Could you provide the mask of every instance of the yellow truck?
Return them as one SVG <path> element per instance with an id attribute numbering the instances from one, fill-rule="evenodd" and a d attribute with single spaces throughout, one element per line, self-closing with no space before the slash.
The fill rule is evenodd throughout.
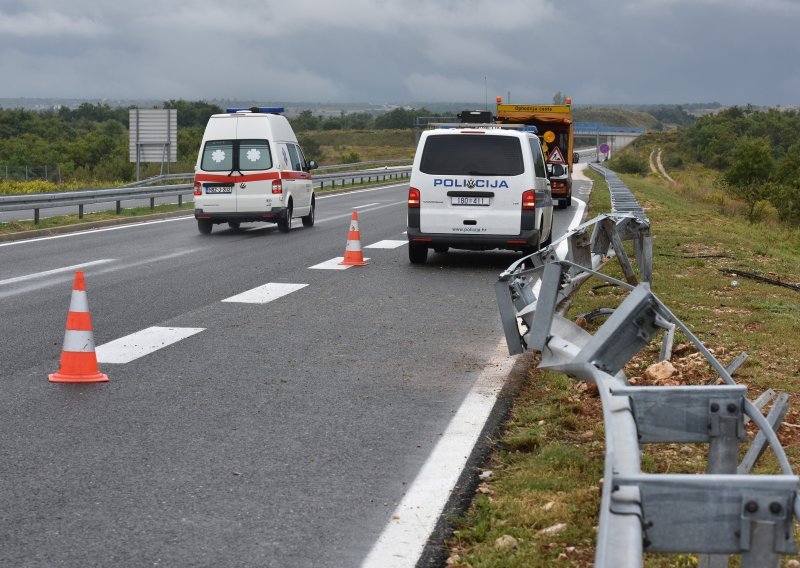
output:
<path id="1" fill-rule="evenodd" d="M 532 105 L 502 104 L 502 98 L 498 97 L 495 119 L 498 124 L 523 124 L 535 126 L 541 139 L 550 177 L 553 200 L 558 202 L 558 207 L 562 209 L 571 205 L 572 187 L 574 125 L 571 116 L 571 99 L 566 99 L 565 105 Z"/>

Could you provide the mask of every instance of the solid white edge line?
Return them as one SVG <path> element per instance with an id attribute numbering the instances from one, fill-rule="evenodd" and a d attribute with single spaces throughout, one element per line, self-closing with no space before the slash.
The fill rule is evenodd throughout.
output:
<path id="1" fill-rule="evenodd" d="M 56 269 L 15 277 L 3 280 L 0 280 L 0 285 L 5 285 L 53 275 L 98 265 L 114 262 L 117 259 L 99 259 L 101 260 L 92 261 Z"/>
<path id="2" fill-rule="evenodd" d="M 15 241 L 0 243 L 0 247 L 4 247 L 28 243 L 59 239 L 90 234 L 94 234 L 117 230 L 133 228 L 154 224 L 178 221 L 182 221 L 190 219 L 194 220 L 193 213 L 186 216 L 174 217 L 172 218 L 117 225 L 110 227 L 97 228 L 56 235 L 26 239 Z"/>
<path id="3" fill-rule="evenodd" d="M 475 382 L 430 455 L 392 515 L 388 523 L 362 564 L 361 568 L 413 568 L 417 563 L 482 431 L 515 360 L 508 355 L 505 338 L 497 344 L 491 358 Z"/>
<path id="4" fill-rule="evenodd" d="M 96 347 L 96 352 L 98 363 L 110 363 L 122 364 L 131 362 L 205 330 L 204 328 L 163 327 L 153 326 Z"/>

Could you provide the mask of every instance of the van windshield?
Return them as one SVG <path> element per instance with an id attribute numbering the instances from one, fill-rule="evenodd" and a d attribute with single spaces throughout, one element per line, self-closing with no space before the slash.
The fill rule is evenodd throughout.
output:
<path id="1" fill-rule="evenodd" d="M 432 175 L 511 176 L 520 175 L 525 171 L 519 138 L 504 136 L 454 134 L 430 136 L 425 143 L 419 169 L 424 173 Z"/>
<path id="2" fill-rule="evenodd" d="M 243 140 L 215 140 L 207 141 L 204 147 L 201 162 L 201 170 L 206 171 L 222 171 L 226 172 L 239 171 L 268 170 L 272 168 L 272 160 L 268 140 L 252 139 Z"/>

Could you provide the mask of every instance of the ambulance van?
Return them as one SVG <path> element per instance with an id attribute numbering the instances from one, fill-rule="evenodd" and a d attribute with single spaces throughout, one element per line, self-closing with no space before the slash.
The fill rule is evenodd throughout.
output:
<path id="1" fill-rule="evenodd" d="M 284 109 L 275 107 L 255 107 L 248 109 L 227 109 L 226 113 L 211 115 L 204 133 L 195 169 L 194 186 L 195 216 L 200 234 L 210 234 L 214 224 L 227 223 L 231 229 L 238 229 L 241 223 L 254 222 L 266 222 L 277 223 L 278 229 L 285 233 L 291 231 L 293 219 L 300 218 L 304 226 L 310 227 L 314 225 L 315 199 L 310 171 L 318 166 L 314 161 L 306 161 L 293 130 L 287 119 L 281 115 Z"/>
<path id="2" fill-rule="evenodd" d="M 407 232 L 410 263 L 424 264 L 429 248 L 442 254 L 450 248 L 474 250 L 507 249 L 531 253 L 551 243 L 553 203 L 541 145 L 533 127 L 466 124 L 439 128 L 422 133 L 412 168 L 408 200 Z"/>

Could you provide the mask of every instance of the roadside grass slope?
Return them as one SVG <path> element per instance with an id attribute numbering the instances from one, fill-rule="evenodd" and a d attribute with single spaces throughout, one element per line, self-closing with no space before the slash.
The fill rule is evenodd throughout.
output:
<path id="1" fill-rule="evenodd" d="M 723 273 L 721 269 L 732 268 L 761 273 L 788 283 L 800 284 L 800 233 L 768 223 L 750 224 L 734 213 L 739 206 L 726 198 L 723 204 L 708 182 L 713 176 L 698 168 L 680 172 L 674 185 L 652 176 L 622 176 L 649 216 L 654 240 L 653 290 L 725 365 L 744 350 L 751 356 L 733 378 L 748 386 L 751 400 L 769 387 L 790 393 L 790 409 L 778 434 L 792 464 L 800 464 L 800 292 Z M 532 369 L 485 469 L 493 472 L 480 486 L 469 512 L 453 521 L 455 532 L 450 542 L 449 566 L 496 567 L 593 566 L 604 449 L 604 434 L 600 402 L 593 387 L 561 375 Z M 660 345 L 656 340 L 626 367 L 626 375 L 633 384 L 706 384 L 717 376 L 679 332 L 672 361 L 678 372 L 668 379 L 654 380 L 645 370 L 658 360 Z M 694 473 L 706 471 L 706 445 L 665 444 L 645 447 L 642 469 L 653 472 Z M 572 318 L 601 307 L 616 307 L 626 295 L 620 289 L 589 280 L 579 292 L 569 314 Z M 645 556 L 645 567 L 696 567 L 697 559 L 690 555 L 650 555 Z M 610 211 L 607 188 L 601 177 L 589 172 L 595 182 L 589 215 Z M 780 473 L 775 460 L 768 450 L 757 467 L 758 473 Z M 592 333 L 602 322 L 586 324 Z"/>

